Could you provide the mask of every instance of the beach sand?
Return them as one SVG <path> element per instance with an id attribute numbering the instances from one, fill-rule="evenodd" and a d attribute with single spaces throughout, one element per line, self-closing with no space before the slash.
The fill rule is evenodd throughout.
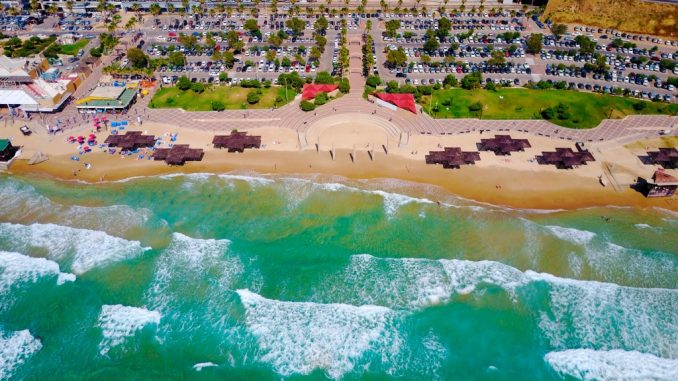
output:
<path id="1" fill-rule="evenodd" d="M 38 130 L 29 138 L 18 133 L 18 126 L 7 128 L 1 135 L 9 134 L 14 144 L 23 146 L 21 158 L 12 164 L 10 173 L 44 176 L 87 182 L 114 181 L 132 177 L 176 173 L 208 173 L 253 172 L 268 174 L 303 176 L 340 176 L 352 179 L 395 179 L 438 186 L 447 192 L 476 201 L 512 207 L 536 209 L 564 209 L 611 205 L 655 206 L 678 211 L 678 202 L 675 198 L 663 199 L 648 199 L 628 187 L 639 175 L 648 179 L 657 167 L 642 164 L 637 157 L 644 149 L 676 144 L 672 141 L 658 139 L 626 145 L 610 142 L 590 146 L 597 162 L 570 170 L 558 170 L 553 166 L 537 165 L 534 155 L 560 147 L 574 147 L 574 143 L 511 131 L 512 138 L 528 138 L 533 148 L 507 156 L 496 156 L 490 152 L 480 152 L 481 160 L 474 165 L 455 170 L 443 169 L 441 165 L 425 165 L 424 156 L 430 151 L 452 146 L 475 151 L 477 141 L 493 135 L 476 133 L 451 136 L 416 135 L 410 137 L 406 147 L 398 147 L 398 138 L 380 128 L 360 120 L 352 120 L 322 129 L 312 129 L 306 134 L 307 146 L 300 150 L 300 138 L 295 130 L 272 127 L 246 130 L 251 134 L 262 136 L 262 149 L 230 154 L 224 150 L 215 150 L 210 143 L 215 133 L 147 122 L 140 126 L 128 126 L 127 131 L 139 131 L 161 137 L 166 148 L 170 133 L 178 133 L 176 144 L 188 144 L 193 148 L 203 148 L 206 153 L 202 162 L 189 162 L 180 167 L 171 167 L 160 161 L 137 159 L 137 155 L 125 157 L 109 154 L 96 146 L 91 153 L 80 156 L 76 144 L 65 142 L 68 136 L 89 135 L 92 131 L 84 128 L 53 136 Z M 612 186 L 603 187 L 598 180 L 606 163 L 616 163 L 612 168 L 614 179 L 620 186 L 620 191 L 615 191 Z M 27 161 L 35 151 L 40 151 L 51 157 L 48 161 L 30 166 Z M 96 135 L 101 143 L 108 135 L 107 130 Z M 80 157 L 79 163 L 69 158 L 74 155 Z M 335 158 L 329 152 L 334 146 Z M 678 170 L 669 172 L 678 177 Z"/>

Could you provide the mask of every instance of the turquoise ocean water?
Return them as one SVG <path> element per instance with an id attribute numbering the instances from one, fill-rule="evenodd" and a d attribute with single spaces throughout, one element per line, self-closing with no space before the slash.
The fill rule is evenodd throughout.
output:
<path id="1" fill-rule="evenodd" d="M 433 188 L 384 180 L 361 181 L 199 174 L 145 178 L 91 186 L 40 179 L 0 177 L 0 380 L 515 380 L 604 379 L 677 380 L 678 374 L 678 214 L 661 209 L 593 208 L 570 211 L 528 211 L 483 205 L 449 196 Z"/>

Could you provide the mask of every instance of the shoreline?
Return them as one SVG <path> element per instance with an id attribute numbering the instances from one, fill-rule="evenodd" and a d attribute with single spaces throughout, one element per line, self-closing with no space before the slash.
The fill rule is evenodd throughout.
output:
<path id="1" fill-rule="evenodd" d="M 598 180 L 605 162 L 615 163 L 615 177 L 625 182 L 641 174 L 646 177 L 654 171 L 654 167 L 644 165 L 633 155 L 648 145 L 656 146 L 662 142 L 642 142 L 624 146 L 608 142 L 590 148 L 597 161 L 573 170 L 558 170 L 552 166 L 538 165 L 533 159 L 537 153 L 573 143 L 511 131 L 512 137 L 529 139 L 533 148 L 507 156 L 496 156 L 490 152 L 481 152 L 481 159 L 477 164 L 456 169 L 444 169 L 438 165 L 427 165 L 423 158 L 428 151 L 456 145 L 465 150 L 474 150 L 480 134 L 467 134 L 452 136 L 410 136 L 407 148 L 400 148 L 394 138 L 377 127 L 351 120 L 346 124 L 309 132 L 307 140 L 318 143 L 300 151 L 297 131 L 274 127 L 245 130 L 249 133 L 262 136 L 262 149 L 231 153 L 211 147 L 213 132 L 149 123 L 139 126 L 130 126 L 127 130 L 140 130 L 164 139 L 171 133 L 180 133 L 175 144 L 189 144 L 193 148 L 204 148 L 205 154 L 202 162 L 187 162 L 184 166 L 171 167 L 163 162 L 109 154 L 98 148 L 82 156 L 79 162 L 69 160 L 76 152 L 76 145 L 67 143 L 64 135 L 50 136 L 38 133 L 30 137 L 23 137 L 16 133 L 11 139 L 25 150 L 7 172 L 11 175 L 48 178 L 92 184 L 163 175 L 199 173 L 222 174 L 254 173 L 258 176 L 293 176 L 320 181 L 324 178 L 340 177 L 356 181 L 396 180 L 406 182 L 397 192 L 410 195 L 427 186 L 437 187 L 447 195 L 482 203 L 511 208 L 556 210 L 603 206 L 659 207 L 678 212 L 678 198 L 649 199 L 625 185 L 619 193 L 611 186 L 603 187 Z M 50 157 L 48 161 L 30 166 L 28 160 L 35 151 L 41 151 Z M 366 150 L 383 145 L 390 148 L 382 150 L 376 149 L 372 159 Z M 68 131 L 73 135 L 89 133 L 84 127 L 81 131 Z M 109 132 L 102 132 L 96 137 L 102 142 Z M 335 158 L 330 155 L 330 148 L 335 147 Z M 92 168 L 86 169 L 84 163 L 90 164 Z M 408 182 L 418 186 L 407 186 Z"/>
<path id="2" fill-rule="evenodd" d="M 55 162 L 32 166 L 23 160 L 15 162 L 10 171 L 10 175 L 44 178 L 92 185 L 105 184 L 166 175 L 213 174 L 248 175 L 266 177 L 300 177 L 324 182 L 338 176 L 355 181 L 397 180 L 420 185 L 438 187 L 450 196 L 462 198 L 474 202 L 512 208 L 550 210 L 613 206 L 648 207 L 659 207 L 678 212 L 678 199 L 648 199 L 631 189 L 620 192 L 601 187 L 596 181 L 569 174 L 543 174 L 512 170 L 499 167 L 468 167 L 453 171 L 453 176 L 444 176 L 452 171 L 406 159 L 390 159 L 382 165 L 373 165 L 360 168 L 348 168 L 344 165 L 333 168 L 324 160 L 317 160 L 309 167 L 305 164 L 318 155 L 312 152 L 293 153 L 281 152 L 274 153 L 251 151 L 233 157 L 219 158 L 210 158 L 201 163 L 189 163 L 182 167 L 171 167 L 161 162 L 150 162 L 140 166 L 120 166 L 106 169 L 104 181 L 99 181 L 102 169 L 81 170 L 76 177 Z M 404 172 L 396 170 L 402 165 L 410 169 Z M 523 178 L 522 182 L 510 181 L 516 178 Z M 496 188 L 496 182 L 501 182 L 501 189 Z M 275 168 L 278 161 L 285 162 Z M 339 149 L 337 157 L 343 152 Z M 571 184 L 564 187 L 563 183 Z"/>

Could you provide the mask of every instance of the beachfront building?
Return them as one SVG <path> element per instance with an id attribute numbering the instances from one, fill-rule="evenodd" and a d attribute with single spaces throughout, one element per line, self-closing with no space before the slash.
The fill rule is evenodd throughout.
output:
<path id="1" fill-rule="evenodd" d="M 665 172 L 662 168 L 654 172 L 654 174 L 651 180 L 645 181 L 645 193 L 646 197 L 668 197 L 673 196 L 678 188 L 678 179 Z"/>
<path id="2" fill-rule="evenodd" d="M 102 85 L 98 86 L 87 96 L 76 101 L 76 108 L 82 113 L 93 113 L 100 112 L 104 113 L 119 112 L 126 110 L 133 104 L 139 91 L 138 84 L 125 85 L 124 83 L 117 84 L 115 83 L 110 85 Z"/>
<path id="3" fill-rule="evenodd" d="M 76 73 L 65 76 L 57 69 L 51 68 L 48 62 L 42 58 L 30 59 L 25 58 L 15 59 L 0 55 L 0 107 L 7 107 L 12 115 L 35 112 L 53 112 L 60 111 L 75 90 L 81 79 Z"/>
<path id="4" fill-rule="evenodd" d="M 7 162 L 14 158 L 19 148 L 12 145 L 8 139 L 0 139 L 0 162 Z"/>

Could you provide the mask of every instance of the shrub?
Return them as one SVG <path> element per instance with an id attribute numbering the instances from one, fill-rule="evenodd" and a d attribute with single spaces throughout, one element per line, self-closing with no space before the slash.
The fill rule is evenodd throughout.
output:
<path id="1" fill-rule="evenodd" d="M 327 93 L 323 92 L 320 92 L 315 96 L 314 103 L 317 106 L 323 105 L 328 102 L 326 101 L 328 100 Z"/>
<path id="2" fill-rule="evenodd" d="M 478 111 L 482 110 L 482 104 L 479 102 L 477 102 L 470 105 L 469 105 L 468 109 L 473 112 L 478 112 Z"/>
<path id="3" fill-rule="evenodd" d="M 259 102 L 261 97 L 259 93 L 256 91 L 251 91 L 247 96 L 247 102 L 250 104 L 255 104 Z"/>
<path id="4" fill-rule="evenodd" d="M 367 86 L 373 87 L 375 88 L 381 84 L 381 80 L 379 76 L 373 75 L 372 75 L 368 77 L 366 81 Z"/>
<path id="5" fill-rule="evenodd" d="M 554 118 L 556 113 L 553 108 L 545 108 L 541 113 L 542 117 L 547 120 L 550 120 Z"/>
<path id="6" fill-rule="evenodd" d="M 197 93 L 201 93 L 204 92 L 205 88 L 205 86 L 201 83 L 195 82 L 197 83 L 192 83 L 190 89 L 191 87 L 191 90 Z"/>
<path id="7" fill-rule="evenodd" d="M 496 87 L 495 83 L 490 81 L 486 83 L 485 89 L 489 91 L 496 91 Z"/>
<path id="8" fill-rule="evenodd" d="M 640 101 L 642 102 L 637 102 L 633 104 L 633 108 L 637 111 L 641 111 L 645 109 L 646 109 L 647 105 L 646 102 Z"/>
<path id="9" fill-rule="evenodd" d="M 218 100 L 214 100 L 216 101 L 212 101 L 211 106 L 212 110 L 215 111 L 223 111 L 225 108 L 225 106 L 223 102 Z"/>
<path id="10" fill-rule="evenodd" d="M 240 82 L 240 86 L 244 88 L 260 88 L 261 86 L 261 82 L 257 80 L 244 80 Z"/>
<path id="11" fill-rule="evenodd" d="M 315 109 L 315 104 L 311 102 L 307 101 L 302 101 L 300 104 L 300 108 L 304 111 L 306 112 L 311 111 Z"/>
<path id="12" fill-rule="evenodd" d="M 441 103 L 442 105 L 447 107 L 451 105 L 451 99 L 447 98 L 443 100 L 442 101 Z"/>
<path id="13" fill-rule="evenodd" d="M 431 86 L 420 86 L 419 85 L 418 90 L 421 95 L 430 95 L 432 94 L 432 90 Z"/>
<path id="14" fill-rule="evenodd" d="M 339 84 L 338 87 L 339 91 L 344 94 L 348 93 L 350 90 L 350 85 L 348 79 L 342 79 Z"/>

